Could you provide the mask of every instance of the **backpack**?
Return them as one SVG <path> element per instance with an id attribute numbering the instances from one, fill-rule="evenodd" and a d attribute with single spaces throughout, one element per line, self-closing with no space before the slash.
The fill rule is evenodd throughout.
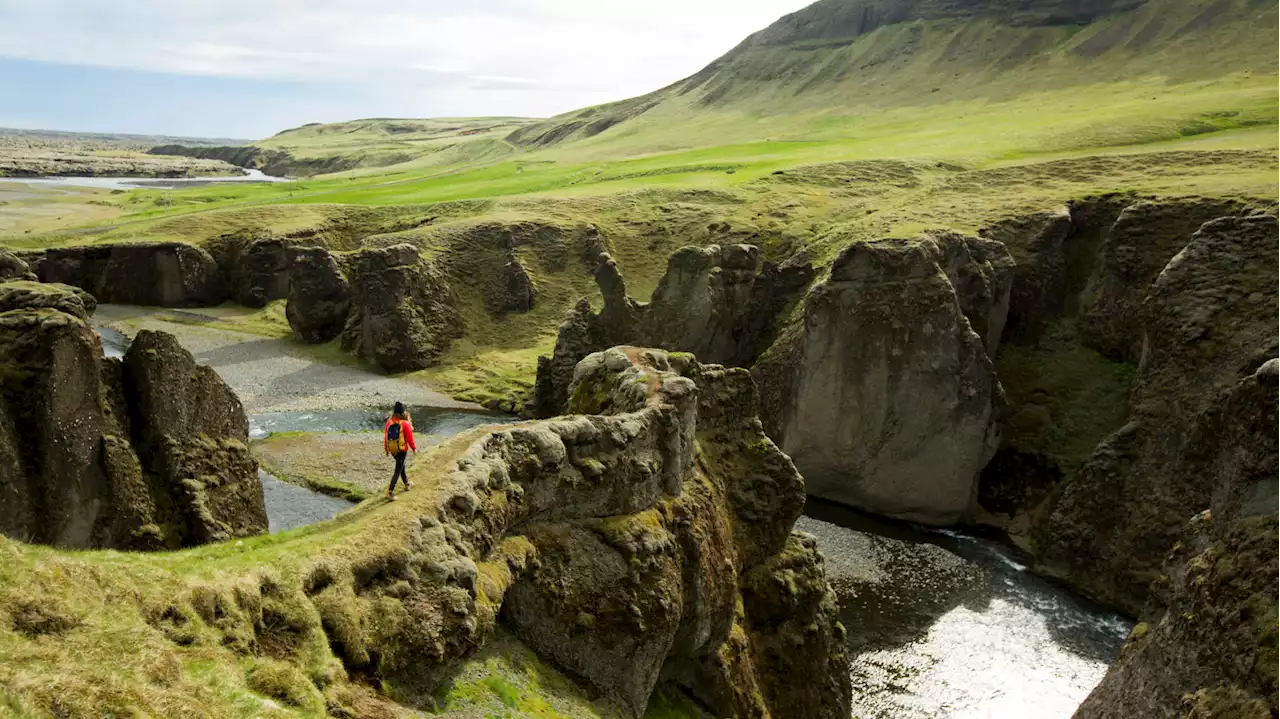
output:
<path id="1" fill-rule="evenodd" d="M 406 451 L 407 447 L 401 422 L 393 422 L 387 427 L 386 438 L 386 445 L 393 453 L 397 453 Z"/>

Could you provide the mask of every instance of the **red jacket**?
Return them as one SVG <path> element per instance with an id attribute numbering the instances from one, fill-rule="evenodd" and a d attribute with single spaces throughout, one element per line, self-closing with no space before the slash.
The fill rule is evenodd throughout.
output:
<path id="1" fill-rule="evenodd" d="M 402 427 L 400 431 L 403 431 L 406 447 L 416 452 L 416 445 L 414 440 L 411 421 L 406 420 L 401 420 Z M 389 417 L 384 428 L 384 449 L 389 455 L 391 452 L 391 448 L 386 440 L 387 432 L 395 418 Z"/>

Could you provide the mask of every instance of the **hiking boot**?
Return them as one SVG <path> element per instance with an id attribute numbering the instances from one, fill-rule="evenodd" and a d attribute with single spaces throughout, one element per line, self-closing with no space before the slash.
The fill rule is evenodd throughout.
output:
<path id="1" fill-rule="evenodd" d="M 386 497 L 388 501 L 394 501 L 397 499 L 396 498 L 391 490 L 387 490 Z"/>
<path id="2" fill-rule="evenodd" d="M 413 484 L 406 480 L 403 482 L 404 490 L 404 491 L 408 491 L 412 488 Z"/>

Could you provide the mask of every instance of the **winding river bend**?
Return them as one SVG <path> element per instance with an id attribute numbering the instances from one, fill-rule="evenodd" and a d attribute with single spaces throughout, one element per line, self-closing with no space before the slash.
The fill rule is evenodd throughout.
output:
<path id="1" fill-rule="evenodd" d="M 847 630 L 854 690 L 853 716 L 863 719 L 1067 719 L 1103 676 L 1131 628 L 1131 622 L 1064 588 L 1030 573 L 1017 553 L 992 541 L 952 531 L 932 530 L 880 519 L 812 498 L 796 528 L 816 536 L 826 559 L 827 571 L 841 601 L 841 619 Z M 347 408 L 251 412 L 250 435 L 258 439 L 274 432 L 336 432 L 380 430 L 384 409 Z M 353 504 L 281 481 L 261 471 L 271 533 L 280 532 L 332 518 Z M 502 418 L 462 407 L 411 406 L 418 432 L 443 438 Z M 110 327 L 98 327 L 108 356 L 122 355 L 129 337 Z M 215 366 L 238 392 L 237 374 Z M 174 333 L 186 344 L 183 325 L 173 325 Z"/>

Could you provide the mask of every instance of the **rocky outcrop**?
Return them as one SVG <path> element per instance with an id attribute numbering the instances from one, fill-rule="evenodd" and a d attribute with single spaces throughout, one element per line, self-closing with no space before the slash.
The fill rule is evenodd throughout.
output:
<path id="1" fill-rule="evenodd" d="M 996 450 L 1002 393 L 982 338 L 965 312 L 979 318 L 978 324 L 994 341 L 1003 323 L 1000 309 L 1007 306 L 1012 264 L 1000 243 L 948 233 L 931 233 L 914 240 L 886 240 L 849 245 L 833 263 L 828 280 L 816 286 L 805 300 L 803 324 L 785 335 L 753 369 L 765 391 L 765 411 L 776 423 L 770 432 L 805 475 L 809 493 L 875 512 L 932 524 L 955 524 L 969 508 L 979 473 Z"/>
<path id="2" fill-rule="evenodd" d="M 491 279 L 486 292 L 486 308 L 491 312 L 497 314 L 512 312 L 527 312 L 533 309 L 536 293 L 533 282 L 527 270 L 515 254 L 511 253 L 499 272 Z"/>
<path id="3" fill-rule="evenodd" d="M 289 291 L 285 313 L 295 338 L 307 344 L 317 344 L 327 342 L 339 336 L 346 324 L 350 308 L 350 286 L 341 268 L 333 256 L 326 249 L 315 247 L 294 248 L 290 251 L 288 283 Z"/>
<path id="4" fill-rule="evenodd" d="M 418 248 L 406 243 L 384 248 L 372 248 L 361 250 L 350 258 L 348 275 L 350 298 L 349 313 L 341 336 L 343 348 L 387 372 L 400 372 L 416 370 L 431 366 L 455 338 L 461 336 L 463 329 L 454 294 L 441 272 L 421 259 Z"/>
<path id="5" fill-rule="evenodd" d="M 552 416 L 565 412 L 574 367 L 586 355 L 620 343 L 640 344 L 691 353 L 705 361 L 735 366 L 748 366 L 775 339 L 778 320 L 801 295 L 815 276 L 807 255 L 799 255 L 780 265 L 760 261 L 758 249 L 752 244 L 680 248 L 669 257 L 667 269 L 649 303 L 640 303 L 627 295 L 625 281 L 614 260 L 607 254 L 600 254 L 595 261 L 594 277 L 604 299 L 601 311 L 596 315 L 585 298 L 569 313 L 560 328 L 553 356 L 540 358 L 535 404 L 537 416 Z"/>
<path id="6" fill-rule="evenodd" d="M 38 277 L 24 260 L 7 250 L 0 249 L 0 282 L 5 282 L 16 280 L 38 281 Z"/>
<path id="7" fill-rule="evenodd" d="M 215 305 L 222 300 L 218 266 L 210 254 L 201 248 L 175 242 L 98 245 L 49 249 L 32 264 L 41 281 L 71 285 L 83 289 L 102 302 L 171 307 Z"/>
<path id="8" fill-rule="evenodd" d="M 843 632 L 834 621 L 836 606 L 812 541 L 787 535 L 803 506 L 803 485 L 793 466 L 760 432 L 751 380 L 746 370 L 728 370 L 657 352 L 622 348 L 591 355 L 579 365 L 572 388 L 571 411 L 622 418 L 635 425 L 623 435 L 649 435 L 640 417 L 662 406 L 671 423 L 654 436 L 661 439 L 662 470 L 631 479 L 631 500 L 648 507 L 614 518 L 542 522 L 525 532 L 542 559 L 510 590 L 502 615 L 527 643 L 639 717 L 660 677 L 681 685 L 723 716 L 847 716 L 849 687 L 843 656 Z M 577 459 L 586 472 L 620 480 L 635 471 L 632 458 L 610 469 Z M 798 692 L 787 685 L 787 677 L 809 676 L 809 690 Z M 735 690 L 756 685 L 762 692 L 748 697 Z M 807 656 L 796 656 L 793 647 L 808 646 Z"/>
<path id="9" fill-rule="evenodd" d="M 1149 585 L 1158 578 L 1164 553 L 1177 542 L 1186 520 L 1209 506 L 1213 489 L 1190 453 L 1193 434 L 1216 396 L 1276 354 L 1277 275 L 1274 258 L 1278 234 L 1274 216 L 1222 218 L 1205 224 L 1163 268 L 1148 289 L 1138 320 L 1141 363 L 1130 395 L 1128 422 L 1099 445 L 1086 464 L 1051 496 L 1034 536 L 1042 569 L 1063 578 L 1100 599 L 1137 615 L 1147 599 Z M 1225 435 L 1217 440 L 1227 444 L 1235 439 Z"/>
<path id="10" fill-rule="evenodd" d="M 318 247 L 301 247 L 289 249 L 288 300 L 285 313 L 295 337 L 306 344 L 324 343 L 340 336 L 343 349 L 387 372 L 411 371 L 431 366 L 463 329 L 456 298 L 442 272 L 420 258 L 418 247 L 406 244 L 368 249 L 340 256 Z"/>
<path id="11" fill-rule="evenodd" d="M 80 315 L 84 305 L 74 292 L 43 284 L 39 293 L 13 292 L 13 283 L 0 286 L 5 301 L 19 308 L 0 311 L 0 392 L 0 531 L 21 540 L 75 548 L 106 547 L 129 549 L 173 548 L 261 533 L 267 525 L 256 465 L 247 448 L 247 421 L 237 398 L 211 369 L 197 365 L 171 336 L 144 331 L 135 339 L 123 361 L 103 358 L 99 340 Z M 60 293 L 61 302 L 48 301 Z"/>
<path id="12" fill-rule="evenodd" d="M 0 312 L 6 312 L 11 310 L 49 308 L 72 316 L 86 322 L 96 309 L 97 304 L 93 296 L 78 288 L 60 284 L 41 283 L 27 280 L 15 280 L 0 283 Z"/>
<path id="13" fill-rule="evenodd" d="M 1141 306 L 1147 290 L 1172 257 L 1182 250 L 1188 238 L 1204 223 L 1219 217 L 1242 214 L 1246 206 L 1236 201 L 1191 198 L 1165 201 L 1144 201 L 1126 207 L 1109 229 L 1101 254 L 1102 275 L 1096 280 L 1097 299 L 1085 316 L 1084 333 L 1087 341 L 1106 356 L 1136 363 L 1141 355 L 1143 332 Z"/>
<path id="14" fill-rule="evenodd" d="M 234 302 L 249 307 L 258 308 L 266 306 L 270 302 L 286 298 L 289 293 L 290 248 L 286 241 L 261 232 L 238 231 L 210 239 L 204 246 L 215 260 L 219 270 L 219 280 L 223 293 Z"/>
<path id="15" fill-rule="evenodd" d="M 1192 520 L 1167 558 L 1159 591 L 1163 598 L 1134 629 L 1118 660 L 1075 715 L 1081 719 L 1105 719 L 1127 717 L 1223 717 L 1263 719 L 1277 715 L 1277 562 L 1277 474 L 1277 382 L 1280 360 L 1273 359 L 1220 395 L 1202 417 L 1187 445 L 1188 469 L 1199 472 L 1211 495 L 1211 508 Z"/>

